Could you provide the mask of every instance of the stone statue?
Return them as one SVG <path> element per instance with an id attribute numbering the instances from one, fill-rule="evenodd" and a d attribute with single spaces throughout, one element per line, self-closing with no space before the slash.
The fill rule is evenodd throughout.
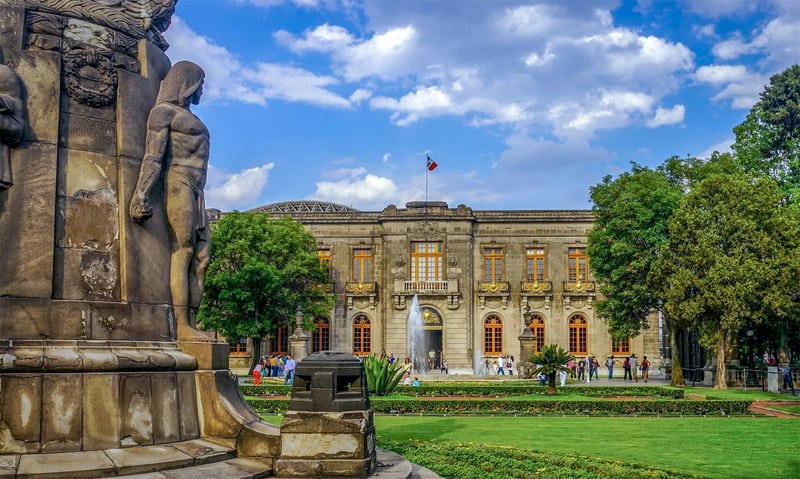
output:
<path id="1" fill-rule="evenodd" d="M 10 158 L 10 148 L 19 146 L 22 142 L 25 124 L 25 104 L 22 99 L 22 89 L 20 80 L 16 73 L 3 63 L 3 56 L 0 50 L 0 191 L 9 188 L 13 183 Z"/>
<path id="2" fill-rule="evenodd" d="M 130 214 L 134 221 L 144 222 L 154 214 L 147 197 L 164 170 L 165 212 L 170 231 L 171 258 L 170 263 L 170 289 L 176 324 L 177 339 L 181 341 L 207 341 L 211 339 L 203 332 L 196 329 L 196 313 L 200 305 L 205 271 L 209 261 L 210 234 L 205 208 L 203 191 L 206 181 L 209 152 L 209 132 L 201 120 L 190 111 L 190 104 L 198 104 L 202 93 L 204 73 L 200 67 L 188 61 L 180 61 L 171 68 L 162 82 L 156 102 L 148 117 L 145 153 L 141 166 L 138 182 L 131 201 Z"/>

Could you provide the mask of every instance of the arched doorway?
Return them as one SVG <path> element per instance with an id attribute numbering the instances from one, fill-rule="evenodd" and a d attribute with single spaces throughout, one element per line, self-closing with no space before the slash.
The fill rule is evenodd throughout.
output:
<path id="1" fill-rule="evenodd" d="M 430 307 L 422 307 L 421 309 L 424 334 L 423 333 L 425 358 L 426 362 L 422 367 L 428 370 L 440 368 L 443 355 L 443 319 L 440 313 L 436 310 Z"/>

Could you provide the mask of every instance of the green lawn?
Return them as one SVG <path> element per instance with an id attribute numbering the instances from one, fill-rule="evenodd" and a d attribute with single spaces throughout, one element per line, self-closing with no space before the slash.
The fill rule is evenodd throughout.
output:
<path id="1" fill-rule="evenodd" d="M 421 441 L 488 444 L 546 452 L 576 454 L 662 467 L 689 474 L 699 474 L 708 478 L 731 479 L 775 478 L 795 479 L 800 477 L 800 444 L 797 440 L 800 422 L 793 419 L 726 417 L 686 418 L 660 418 L 504 417 L 414 417 L 376 416 L 375 421 L 379 441 L 416 439 Z"/>
<path id="2" fill-rule="evenodd" d="M 699 388 L 685 387 L 685 395 L 694 395 L 709 398 L 725 400 L 740 400 L 763 401 L 783 401 L 800 400 L 800 397 L 783 394 L 764 392 L 759 389 L 750 389 L 746 390 L 740 389 L 731 389 L 723 390 L 707 388 Z"/>

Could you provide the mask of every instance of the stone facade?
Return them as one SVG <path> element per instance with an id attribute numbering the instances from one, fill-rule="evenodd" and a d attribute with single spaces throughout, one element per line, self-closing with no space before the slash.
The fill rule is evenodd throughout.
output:
<path id="1" fill-rule="evenodd" d="M 429 349 L 441 350 L 451 372 L 470 374 L 482 372 L 485 359 L 493 359 L 502 354 L 519 358 L 522 351 L 519 338 L 532 318 L 543 320 L 544 344 L 555 343 L 570 350 L 570 320 L 585 320 L 587 347 L 579 349 L 598 358 L 603 374 L 605 358 L 612 353 L 612 340 L 602 319 L 597 316 L 594 306 L 597 288 L 593 278 L 574 271 L 581 260 L 574 261 L 570 275 L 570 253 L 585 251 L 587 234 L 594 222 L 591 211 L 475 211 L 463 204 L 451 209 L 445 202 L 410 202 L 404 209 L 391 205 L 378 212 L 363 212 L 327 203 L 293 202 L 270 205 L 252 210 L 277 217 L 289 214 L 316 236 L 322 256 L 330 256 L 331 286 L 336 298 L 335 307 L 330 316 L 330 350 L 359 353 L 354 341 L 354 320 L 367 317 L 370 330 L 369 352 L 393 354 L 400 359 L 410 355 L 407 323 L 411 301 L 416 294 L 427 321 L 424 327 Z M 413 265 L 412 242 L 441 243 L 440 270 L 423 279 Z M 655 374 L 659 365 L 660 344 L 657 318 L 652 318 L 653 328 L 630 340 L 629 352 L 650 357 Z M 544 254 L 544 278 L 528 277 L 528 250 L 542 250 Z M 486 347 L 485 322 L 492 318 L 499 319 L 501 337 L 499 346 Z M 494 253 L 499 262 L 498 272 L 487 277 L 487 250 Z M 366 273 L 355 258 L 360 254 L 370 259 Z M 576 328 L 573 346 L 580 342 L 580 333 Z M 623 375 L 620 363 L 614 375 Z M 319 347 L 312 340 L 312 351 Z"/>

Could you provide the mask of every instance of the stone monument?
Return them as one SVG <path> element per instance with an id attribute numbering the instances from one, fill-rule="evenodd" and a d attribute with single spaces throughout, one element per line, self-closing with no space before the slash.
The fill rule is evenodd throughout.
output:
<path id="1" fill-rule="evenodd" d="M 315 354 L 298 366 L 293 407 L 280 428 L 261 421 L 245 402 L 228 367 L 228 345 L 195 328 L 209 254 L 209 229 L 203 197 L 209 154 L 209 131 L 190 108 L 201 100 L 204 70 L 189 61 L 170 65 L 162 32 L 167 28 L 177 0 L 0 0 L 0 425 L 0 477 L 101 477 L 122 476 L 170 470 L 169 477 L 256 478 L 280 474 L 285 477 L 346 475 L 365 477 L 377 468 L 374 429 L 361 362 L 340 353 Z M 304 354 L 308 347 L 308 334 L 300 329 L 292 343 Z M 410 477 L 411 466 L 389 476 L 385 466 L 381 477 Z"/>
<path id="2" fill-rule="evenodd" d="M 279 428 L 262 422 L 246 405 L 227 366 L 227 347 L 194 328 L 208 255 L 208 232 L 202 194 L 208 159 L 209 132 L 189 108 L 202 94 L 203 71 L 189 61 L 170 65 L 162 32 L 167 28 L 177 0 L 0 0 L 0 315 L 0 476 L 104 477 L 175 468 L 204 467 L 206 476 L 245 477 L 270 475 L 280 451 Z"/>

